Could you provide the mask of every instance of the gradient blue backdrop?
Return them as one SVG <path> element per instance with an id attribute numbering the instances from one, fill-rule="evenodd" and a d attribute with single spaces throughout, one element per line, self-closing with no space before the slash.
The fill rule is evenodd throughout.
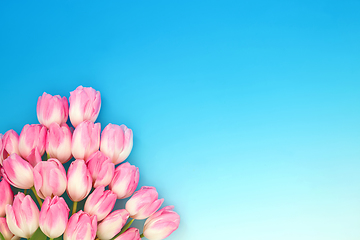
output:
<path id="1" fill-rule="evenodd" d="M 66 96 L 79 85 L 90 86 L 102 93 L 102 108 L 98 119 L 104 129 L 107 123 L 125 124 L 134 130 L 134 147 L 128 161 L 140 168 L 140 185 L 155 186 L 167 205 L 174 205 L 181 218 L 180 227 L 168 240 L 198 240 L 233 239 L 256 240 L 360 240 L 360 14 L 360 1 L 206 1 L 0 1 L 0 50 L 1 108 L 0 133 L 12 128 L 20 133 L 23 125 L 36 122 L 36 99 L 44 92 Z"/>

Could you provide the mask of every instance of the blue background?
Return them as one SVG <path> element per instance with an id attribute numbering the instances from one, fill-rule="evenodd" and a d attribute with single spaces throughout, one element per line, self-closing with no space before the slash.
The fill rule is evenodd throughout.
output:
<path id="1" fill-rule="evenodd" d="M 360 46 L 360 1 L 354 1 L 196 1 L 0 1 L 0 49 L 1 109 L 0 132 L 5 133 L 10 127 L 19 133 L 26 123 L 36 123 L 36 99 L 44 92 L 66 96 L 79 85 L 90 86 L 102 93 L 102 107 L 98 120 L 104 128 L 108 123 L 125 124 L 134 131 L 134 148 L 128 160 L 140 168 L 140 185 L 155 186 L 167 205 L 174 205 L 181 218 L 180 228 L 170 236 L 168 240 L 231 239 L 262 240 L 334 240 L 342 239 L 351 240 L 360 238 Z M 141 227 L 141 220 L 134 225 Z"/>

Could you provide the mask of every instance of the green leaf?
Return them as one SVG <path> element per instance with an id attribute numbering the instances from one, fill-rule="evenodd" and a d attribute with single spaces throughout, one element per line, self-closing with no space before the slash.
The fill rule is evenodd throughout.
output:
<path id="1" fill-rule="evenodd" d="M 38 228 L 35 233 L 34 233 L 30 239 L 31 240 L 46 240 L 47 238 L 47 236 L 39 229 L 41 228 Z"/>
<path id="2" fill-rule="evenodd" d="M 1 231 L 0 234 L 0 238 L 1 240 L 5 240 L 4 236 L 1 234 Z"/>

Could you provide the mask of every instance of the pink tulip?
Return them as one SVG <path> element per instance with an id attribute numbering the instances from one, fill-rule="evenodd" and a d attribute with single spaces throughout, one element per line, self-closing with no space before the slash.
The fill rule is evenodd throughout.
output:
<path id="1" fill-rule="evenodd" d="M 37 107 L 37 117 L 40 123 L 48 128 L 49 127 L 51 123 L 55 123 L 59 124 L 66 123 L 67 119 L 68 119 L 69 107 L 66 97 L 62 97 L 62 98 L 58 95 L 53 96 L 44 92 L 43 95 L 38 98 Z"/>
<path id="2" fill-rule="evenodd" d="M 71 146 L 72 134 L 69 127 L 64 123 L 60 125 L 56 123 L 52 123 L 48 128 L 47 132 L 46 145 L 46 151 L 50 156 L 51 158 L 55 158 L 59 160 L 61 163 L 65 163 L 71 159 L 72 155 L 71 150 Z"/>
<path id="3" fill-rule="evenodd" d="M 112 238 L 118 233 L 120 232 L 122 228 L 125 224 L 129 216 L 129 214 L 125 209 L 121 209 L 115 211 L 111 213 L 102 221 L 98 224 L 97 231 L 97 236 L 102 240 L 108 240 Z"/>
<path id="4" fill-rule="evenodd" d="M 68 207 L 65 201 L 62 197 L 55 196 L 53 198 L 49 197 L 46 197 L 41 208 L 39 222 L 40 228 L 44 234 L 50 238 L 56 238 L 62 235 L 66 228 L 68 221 L 69 213 L 70 209 Z"/>
<path id="5" fill-rule="evenodd" d="M 24 195 L 23 193 L 19 192 L 14 199 L 13 205 L 6 205 L 6 217 L 8 226 L 11 232 L 15 235 L 24 238 L 29 238 L 32 236 L 39 226 L 39 209 L 35 203 L 32 199 L 30 195 Z"/>
<path id="6" fill-rule="evenodd" d="M 46 146 L 46 135 L 47 131 L 46 127 L 38 124 L 34 124 L 30 125 L 28 124 L 23 127 L 23 128 L 20 134 L 19 141 L 19 150 L 20 154 L 23 158 L 27 160 L 34 166 L 40 161 L 41 161 L 41 156 L 44 154 Z M 39 152 L 36 152 L 36 148 L 37 150 Z M 39 158 L 40 155 L 40 160 Z"/>
<path id="7" fill-rule="evenodd" d="M 140 233 L 139 235 L 139 230 L 136 228 L 130 228 L 126 230 L 126 231 L 116 238 L 113 240 L 141 240 Z"/>
<path id="8" fill-rule="evenodd" d="M 120 199 L 126 198 L 131 196 L 135 190 L 138 184 L 139 180 L 139 169 L 136 167 L 127 162 L 118 166 L 115 170 L 114 176 L 109 186 L 109 189 L 113 191 L 113 192 L 117 194 L 117 198 Z"/>
<path id="9" fill-rule="evenodd" d="M 13 200 L 13 193 L 9 183 L 4 179 L 1 179 L 0 177 L 0 194 L 1 192 L 0 199 L 0 217 L 4 217 L 5 215 L 5 208 L 7 204 L 12 204 Z"/>
<path id="10" fill-rule="evenodd" d="M 112 191 L 108 190 L 105 191 L 105 187 L 104 186 L 100 186 L 94 190 L 89 196 L 86 201 L 84 207 L 84 211 L 90 214 L 91 215 L 96 215 L 97 217 L 97 221 L 101 221 L 102 220 L 110 213 L 114 206 L 116 201 L 116 195 Z"/>
<path id="11" fill-rule="evenodd" d="M 20 239 L 20 237 L 14 236 L 14 235 L 10 230 L 8 227 L 6 220 L 6 218 L 2 217 L 0 219 L 0 231 L 4 237 L 5 239 L 6 240 L 16 240 Z"/>
<path id="12" fill-rule="evenodd" d="M 92 180 L 94 188 L 96 188 L 101 185 L 105 186 L 109 185 L 109 184 L 112 179 L 114 175 L 115 166 L 114 165 L 111 161 L 109 157 L 106 156 L 106 155 L 99 151 L 97 151 L 90 156 L 86 162 L 87 166 L 92 177 Z"/>
<path id="13" fill-rule="evenodd" d="M 111 158 L 112 162 L 116 165 L 124 161 L 129 155 L 132 149 L 133 145 L 133 135 L 132 130 L 123 125 L 108 124 L 102 132 L 101 136 L 101 140 L 100 151 L 101 151 Z"/>
<path id="14" fill-rule="evenodd" d="M 34 186 L 39 197 L 43 199 L 49 196 L 51 197 L 52 195 L 61 196 L 65 192 L 67 184 L 66 172 L 62 164 L 56 159 L 51 158 L 46 161 L 43 161 L 37 164 L 34 169 Z"/>
<path id="15" fill-rule="evenodd" d="M 73 161 L 70 166 L 67 173 L 67 191 L 68 195 L 72 201 L 74 201 L 78 202 L 82 200 L 90 193 L 92 186 L 92 179 L 90 173 L 85 164 L 84 160 L 78 159 L 74 161 Z"/>
<path id="16" fill-rule="evenodd" d="M 87 120 L 93 122 L 97 119 L 100 110 L 101 104 L 101 99 L 100 92 L 90 87 L 86 87 L 78 86 L 75 91 L 70 92 L 69 103 L 70 101 L 70 107 L 69 114 L 71 123 L 75 127 L 83 121 Z"/>
<path id="17" fill-rule="evenodd" d="M 2 170 L 1 170 L 4 177 L 12 186 L 23 189 L 29 189 L 34 185 L 33 168 L 30 164 L 15 153 L 13 153 L 7 158 L 3 161 L 3 166 Z"/>
<path id="18" fill-rule="evenodd" d="M 81 210 L 71 216 L 69 220 L 65 231 L 63 236 L 64 240 L 91 240 L 95 239 L 96 235 L 97 227 L 97 221 L 96 216 L 90 216 L 89 214 L 84 212 Z"/>
<path id="19" fill-rule="evenodd" d="M 125 206 L 126 209 L 129 213 L 131 218 L 138 219 L 144 219 L 148 217 L 157 211 L 161 205 L 163 203 L 164 199 L 158 199 L 158 194 L 155 188 L 151 187 L 143 186 L 140 190 L 136 191 L 132 197 L 128 200 Z"/>
<path id="20" fill-rule="evenodd" d="M 79 124 L 76 128 L 73 133 L 71 148 L 72 148 L 72 153 L 75 159 L 82 159 L 87 160 L 90 155 L 99 150 L 100 138 L 101 125 L 98 123 L 94 124 L 94 123 L 88 121 L 84 121 Z"/>
<path id="21" fill-rule="evenodd" d="M 144 228 L 143 232 L 144 236 L 150 240 L 159 240 L 163 239 L 167 237 L 178 228 L 180 221 L 180 216 L 175 212 L 171 210 L 175 207 L 171 206 L 166 206 L 148 218 L 145 222 Z"/>
<path id="22" fill-rule="evenodd" d="M 1 154 L 0 155 L 0 164 L 1 164 L 3 160 L 13 153 L 20 155 L 19 148 L 19 136 L 15 131 L 11 129 L 12 130 L 8 130 L 4 135 L 2 139 L 2 147 L 0 147 Z"/>

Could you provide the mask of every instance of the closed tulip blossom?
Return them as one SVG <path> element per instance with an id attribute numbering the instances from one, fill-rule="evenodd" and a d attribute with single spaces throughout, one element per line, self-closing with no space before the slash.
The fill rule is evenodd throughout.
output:
<path id="1" fill-rule="evenodd" d="M 15 131 L 11 129 L 12 130 L 8 130 L 4 135 L 2 139 L 2 147 L 0 147 L 1 154 L 0 157 L 0 164 L 1 164 L 3 160 L 13 153 L 20 155 L 19 148 L 19 136 Z"/>
<path id="2" fill-rule="evenodd" d="M 109 185 L 109 184 L 112 179 L 114 174 L 115 168 L 114 164 L 111 162 L 110 158 L 106 156 L 106 155 L 99 151 L 97 151 L 90 156 L 86 162 L 87 166 L 92 177 L 93 184 L 94 188 L 96 188 L 101 185 L 105 186 Z"/>
<path id="3" fill-rule="evenodd" d="M 137 187 L 139 180 L 139 169 L 136 167 L 127 162 L 118 166 L 115 170 L 114 176 L 109 186 L 109 189 L 113 191 L 117 196 L 118 199 L 121 199 L 129 197 L 132 195 Z"/>
<path id="4" fill-rule="evenodd" d="M 67 173 L 67 193 L 71 200 L 77 202 L 82 200 L 90 193 L 92 186 L 92 179 L 89 171 L 84 161 L 85 160 L 77 159 L 71 163 Z"/>
<path id="5" fill-rule="evenodd" d="M 39 209 L 35 203 L 32 199 L 30 195 L 24 195 L 23 193 L 19 192 L 14 199 L 13 205 L 6 205 L 6 217 L 8 226 L 11 232 L 15 235 L 24 238 L 29 238 L 32 236 L 39 226 Z"/>
<path id="6" fill-rule="evenodd" d="M 97 231 L 97 236 L 102 240 L 108 240 L 112 238 L 118 233 L 120 232 L 122 228 L 125 224 L 129 216 L 129 214 L 125 209 L 121 209 L 115 211 L 111 213 L 103 220 L 98 224 Z"/>
<path id="7" fill-rule="evenodd" d="M 100 142 L 100 135 L 101 127 L 100 123 L 96 123 L 96 124 L 93 123 L 88 121 L 84 121 L 79 124 L 74 131 L 73 134 L 71 146 L 72 150 L 72 153 L 75 159 L 82 159 L 87 160 L 90 155 L 99 150 Z"/>
<path id="8" fill-rule="evenodd" d="M 49 127 L 51 123 L 55 123 L 59 124 L 66 123 L 66 122 L 68 118 L 69 111 L 69 107 L 68 102 L 66 97 L 62 97 L 62 98 L 58 95 L 53 96 L 44 92 L 43 95 L 38 98 L 37 107 L 37 117 L 40 123 L 48 128 Z"/>
<path id="9" fill-rule="evenodd" d="M 44 153 L 46 148 L 46 137 L 47 131 L 46 127 L 39 124 L 34 124 L 30 125 L 28 124 L 23 127 L 23 128 L 20 134 L 19 141 L 19 149 L 20 155 L 31 163 L 33 167 L 40 161 L 41 161 L 41 157 Z"/>
<path id="10" fill-rule="evenodd" d="M 15 153 L 13 153 L 7 158 L 3 161 L 3 167 L 1 171 L 2 171 L 3 176 L 12 186 L 23 189 L 29 189 L 34 185 L 33 168 L 30 164 L 30 163 L 21 158 L 20 156 Z"/>
<path id="11" fill-rule="evenodd" d="M 146 238 L 150 240 L 159 240 L 163 239 L 167 237 L 178 228 L 180 221 L 180 216 L 175 212 L 171 210 L 175 207 L 173 206 L 166 206 L 155 213 L 148 218 L 145 222 L 143 233 Z"/>
<path id="12" fill-rule="evenodd" d="M 14 236 L 14 235 L 10 230 L 8 227 L 6 220 L 6 218 L 2 217 L 0 217 L 0 231 L 5 239 L 6 240 L 16 240 L 20 239 L 20 237 Z"/>
<path id="13" fill-rule="evenodd" d="M 98 216 L 97 217 L 97 221 L 101 221 L 102 220 L 110 213 L 114 206 L 117 198 L 116 199 L 116 194 L 109 190 L 105 191 L 105 187 L 104 186 L 100 186 L 94 190 L 89 196 L 86 201 L 84 207 L 84 211 L 88 213 L 93 216 L 94 215 Z"/>
<path id="14" fill-rule="evenodd" d="M 101 151 L 111 158 L 112 162 L 116 165 L 124 161 L 129 155 L 132 149 L 133 145 L 133 134 L 132 130 L 128 128 L 124 125 L 108 124 L 102 132 L 101 136 L 101 140 L 100 151 Z"/>
<path id="15" fill-rule="evenodd" d="M 86 120 L 93 122 L 97 119 L 100 110 L 101 104 L 101 99 L 100 92 L 90 87 L 78 86 L 74 91 L 70 92 L 69 102 L 70 102 L 69 116 L 72 124 L 75 127 L 82 122 Z"/>
<path id="16" fill-rule="evenodd" d="M 61 236 L 64 232 L 66 228 L 68 222 L 69 212 L 70 211 L 65 201 L 62 197 L 54 196 L 53 198 L 49 197 L 46 197 L 41 208 L 40 214 L 39 221 L 40 228 L 45 235 L 52 239 Z"/>
<path id="17" fill-rule="evenodd" d="M 70 130 L 70 129 L 66 123 L 64 123 L 60 125 L 56 123 L 52 123 L 48 128 L 47 132 L 46 145 L 46 151 L 50 156 L 51 158 L 55 158 L 59 160 L 61 163 L 65 163 L 71 159 L 72 155 L 71 150 L 71 146 L 72 134 Z"/>
<path id="18" fill-rule="evenodd" d="M 4 179 L 3 178 L 2 180 L 0 176 L 0 183 L 0 217 L 4 217 L 5 215 L 5 208 L 7 204 L 12 204 L 13 200 L 13 193 L 9 183 Z"/>
<path id="19" fill-rule="evenodd" d="M 80 211 L 72 215 L 69 220 L 63 237 L 64 240 L 94 240 L 96 236 L 97 228 L 97 221 L 96 216 L 90 216 L 89 214 L 84 212 L 80 210 Z"/>
<path id="20" fill-rule="evenodd" d="M 39 197 L 43 199 L 49 196 L 51 197 L 52 195 L 61 196 L 65 192 L 67 184 L 66 172 L 62 164 L 56 159 L 51 158 L 46 161 L 43 161 L 37 164 L 34 169 L 34 186 Z"/>
<path id="21" fill-rule="evenodd" d="M 140 190 L 136 191 L 132 197 L 126 202 L 125 208 L 129 213 L 131 218 L 137 219 L 139 220 L 144 219 L 148 217 L 157 211 L 160 207 L 164 200 L 165 199 L 158 199 L 158 194 L 155 188 L 153 187 L 143 186 Z"/>
<path id="22" fill-rule="evenodd" d="M 130 228 L 126 230 L 126 231 L 116 238 L 113 240 L 141 240 L 140 233 L 139 235 L 139 230 L 136 228 Z"/>

